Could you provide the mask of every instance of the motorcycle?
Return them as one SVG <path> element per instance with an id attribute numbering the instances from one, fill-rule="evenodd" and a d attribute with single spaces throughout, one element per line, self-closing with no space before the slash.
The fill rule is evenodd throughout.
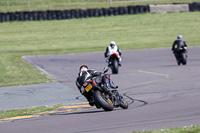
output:
<path id="1" fill-rule="evenodd" d="M 112 53 L 110 56 L 109 61 L 109 65 L 108 65 L 111 69 L 112 70 L 112 74 L 118 74 L 119 63 L 119 59 L 118 55 L 119 57 L 118 53 Z"/>
<path id="2" fill-rule="evenodd" d="M 111 111 L 116 107 L 120 107 L 124 109 L 127 109 L 128 107 L 128 103 L 119 93 L 117 89 L 119 87 L 115 85 L 110 78 L 110 80 L 109 80 L 111 88 L 110 87 L 110 91 L 105 90 L 103 87 L 102 80 L 102 76 L 94 78 L 91 80 L 87 81 L 83 84 L 82 89 L 83 93 L 87 93 L 87 95 L 90 95 L 94 101 L 96 107 L 98 108 L 102 108 L 106 111 Z M 104 75 L 108 70 L 107 66 L 104 70 Z"/>
<path id="3" fill-rule="evenodd" d="M 176 59 L 177 63 L 179 66 L 182 62 L 182 65 L 186 65 L 187 63 L 187 47 L 183 47 L 179 48 L 176 52 L 175 54 L 174 52 Z"/>

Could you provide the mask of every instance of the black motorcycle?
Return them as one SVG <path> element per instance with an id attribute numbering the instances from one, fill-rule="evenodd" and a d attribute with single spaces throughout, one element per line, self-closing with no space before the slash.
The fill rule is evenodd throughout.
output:
<path id="1" fill-rule="evenodd" d="M 179 66 L 182 62 L 182 65 L 186 65 L 187 63 L 187 47 L 182 47 L 178 49 L 177 49 L 175 53 L 174 52 L 177 62 L 177 63 Z"/>
<path id="2" fill-rule="evenodd" d="M 92 80 L 86 81 L 83 85 L 83 87 L 85 91 L 82 93 L 88 93 L 94 101 L 97 108 L 102 108 L 106 111 L 111 111 L 116 107 L 120 107 L 124 109 L 127 109 L 128 107 L 128 103 L 119 93 L 117 89 L 119 87 L 115 85 L 110 78 L 110 80 L 109 80 L 111 88 L 109 91 L 104 89 L 103 88 L 102 79 L 101 77 L 97 77 Z M 104 75 L 108 70 L 108 68 L 105 68 L 104 71 Z"/>

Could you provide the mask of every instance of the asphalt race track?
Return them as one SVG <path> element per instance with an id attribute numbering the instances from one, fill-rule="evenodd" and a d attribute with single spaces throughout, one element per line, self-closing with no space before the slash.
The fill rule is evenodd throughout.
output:
<path id="1" fill-rule="evenodd" d="M 195 125 L 200 125 L 200 81 L 199 77 L 200 73 L 200 60 L 199 55 L 200 47 L 188 47 L 188 62 L 186 66 L 178 66 L 170 48 L 151 49 L 139 50 L 132 50 L 122 51 L 122 66 L 119 70 L 119 75 L 111 75 L 111 77 L 115 83 L 119 86 L 119 92 L 124 95 L 129 104 L 129 108 L 125 110 L 118 108 L 110 112 L 106 112 L 100 109 L 94 107 L 79 111 L 70 113 L 63 113 L 55 115 L 11 122 L 4 123 L 0 124 L 1 133 L 104 133 L 131 133 L 135 131 L 152 130 L 177 127 L 181 127 Z M 64 55 L 46 55 L 25 57 L 26 60 L 44 72 L 55 78 L 58 82 L 68 86 L 76 91 L 75 81 L 78 71 L 80 65 L 86 64 L 91 68 L 101 71 L 107 65 L 102 52 L 95 52 L 93 53 L 63 54 Z M 85 101 L 82 97 L 76 96 L 80 102 Z"/>

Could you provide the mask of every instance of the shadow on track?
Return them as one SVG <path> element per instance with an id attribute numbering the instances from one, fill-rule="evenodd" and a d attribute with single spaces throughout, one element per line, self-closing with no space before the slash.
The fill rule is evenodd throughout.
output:
<path id="1" fill-rule="evenodd" d="M 97 113 L 106 112 L 108 111 L 100 110 L 92 110 L 94 111 L 90 110 L 92 111 L 88 110 L 90 111 L 86 111 L 82 110 L 84 111 L 73 112 L 69 113 L 61 113 L 56 115 L 67 115 L 80 114 L 90 114 Z"/>
<path id="2" fill-rule="evenodd" d="M 116 111 L 123 110 L 123 108 L 122 110 L 119 106 L 119 108 L 115 108 L 114 110 L 110 111 L 105 111 L 102 109 L 96 109 L 94 105 L 93 107 L 89 108 L 85 108 L 85 109 L 73 112 L 65 112 L 55 114 L 57 115 L 66 115 L 81 114 L 87 114 L 100 113 L 104 113 Z M 130 105 L 134 105 L 133 103 L 137 102 L 140 104 L 138 104 L 134 107 L 131 109 L 141 107 L 146 105 L 149 103 L 147 102 L 142 100 L 136 99 L 133 98 L 127 95 L 127 92 L 123 94 L 124 98 L 127 99 L 129 106 L 130 108 Z M 75 98 L 83 101 L 86 99 L 80 96 Z"/>

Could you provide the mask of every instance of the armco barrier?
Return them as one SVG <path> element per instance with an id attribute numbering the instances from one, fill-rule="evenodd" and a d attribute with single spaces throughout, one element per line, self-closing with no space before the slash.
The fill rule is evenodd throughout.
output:
<path id="1" fill-rule="evenodd" d="M 144 6 L 137 6 L 119 7 L 104 8 L 98 9 L 89 9 L 81 10 L 77 9 L 67 10 L 59 10 L 41 11 L 34 11 L 16 12 L 0 13 L 0 22 L 19 21 L 29 21 L 48 20 L 56 20 L 80 18 L 96 17 L 107 16 L 119 15 L 132 14 L 143 13 L 150 12 L 150 9 L 148 5 Z"/>

